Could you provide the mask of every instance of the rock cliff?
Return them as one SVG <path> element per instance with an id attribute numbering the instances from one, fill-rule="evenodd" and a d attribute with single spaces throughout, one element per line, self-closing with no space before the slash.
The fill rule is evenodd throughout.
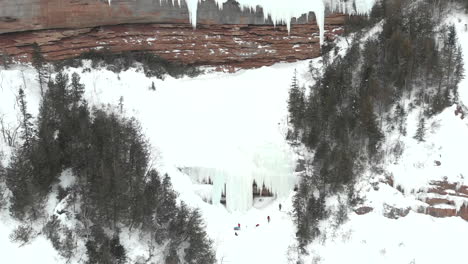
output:
<path id="1" fill-rule="evenodd" d="M 178 1 L 152 0 L 113 0 L 110 6 L 107 1 L 97 0 L 18 0 L 18 1 L 0 1 L 0 53 L 6 53 L 15 59 L 25 61 L 29 60 L 32 49 L 32 43 L 37 42 L 47 60 L 58 60 L 73 57 L 92 49 L 106 48 L 113 52 L 128 51 L 148 51 L 170 60 L 177 60 L 187 64 L 204 65 L 221 65 L 233 68 L 248 68 L 269 65 L 281 61 L 292 61 L 316 57 L 320 54 L 318 27 L 313 14 L 311 13 L 292 20 L 292 27 L 289 33 L 284 25 L 274 26 L 270 18 L 264 19 L 264 14 L 260 6 L 255 10 L 243 9 L 234 1 L 225 2 L 221 10 L 213 0 L 200 2 L 197 13 L 197 28 L 193 29 L 189 21 L 188 11 L 184 1 L 178 7 Z M 325 35 L 327 40 L 333 40 L 340 32 L 345 19 L 345 15 L 331 14 L 326 18 Z"/>

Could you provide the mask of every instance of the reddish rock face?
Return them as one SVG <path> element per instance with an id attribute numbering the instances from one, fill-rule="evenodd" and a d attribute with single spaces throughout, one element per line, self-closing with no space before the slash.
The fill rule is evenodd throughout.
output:
<path id="1" fill-rule="evenodd" d="M 198 6 L 197 17 L 197 28 L 193 29 L 189 21 L 189 15 L 185 1 L 180 1 L 164 0 L 113 0 L 110 6 L 107 0 L 16 0 L 14 1 L 0 1 L 0 53 L 5 53 L 20 61 L 30 60 L 31 44 L 37 42 L 46 58 L 50 61 L 70 58 L 92 49 L 108 48 L 111 52 L 132 51 L 148 51 L 170 60 L 176 60 L 187 64 L 204 65 L 224 65 L 232 69 L 258 67 L 282 61 L 292 61 L 313 58 L 320 55 L 318 28 L 312 13 L 291 20 L 292 29 L 289 35 L 284 25 L 274 27 L 270 18 L 265 19 L 262 9 L 258 7 L 254 10 L 241 8 L 236 1 L 225 2 L 221 10 L 214 0 L 201 1 Z M 343 31 L 339 28 L 344 22 L 345 17 L 341 15 L 331 15 L 326 18 L 326 38 L 330 41 Z"/>
<path id="2" fill-rule="evenodd" d="M 356 214 L 361 215 L 363 215 L 373 211 L 373 208 L 371 207 L 365 206 L 361 206 L 363 207 L 360 207 L 354 210 Z"/>
<path id="3" fill-rule="evenodd" d="M 459 216 L 464 219 L 468 221 L 468 186 L 463 185 L 459 185 L 455 183 L 450 183 L 446 181 L 435 181 L 431 183 L 431 187 L 428 192 L 438 194 L 446 197 L 444 198 L 438 198 L 426 199 L 426 203 L 430 204 L 426 210 L 429 215 L 440 217 Z M 455 208 L 439 208 L 436 206 L 442 204 L 455 206 L 454 199 L 463 200 L 466 202 L 458 210 Z"/>
<path id="4" fill-rule="evenodd" d="M 427 189 L 427 193 L 435 195 L 437 197 L 425 197 L 421 194 L 419 199 L 427 204 L 417 210 L 418 213 L 424 213 L 436 217 L 447 217 L 458 216 L 468 221 L 468 186 L 458 184 L 445 181 L 432 181 L 429 188 Z M 384 182 L 395 188 L 392 178 L 388 178 Z M 456 201 L 466 201 L 457 211 L 456 205 Z M 425 191 L 420 190 L 419 193 L 424 193 Z"/>
<path id="5" fill-rule="evenodd" d="M 110 5 L 108 0 L 1 0 L 0 5 L 0 33 L 46 29 L 91 27 L 107 25 L 142 23 L 189 24 L 189 13 L 185 0 L 112 0 Z M 273 25 L 271 18 L 264 19 L 263 10 L 259 6 L 255 10 L 241 8 L 238 3 L 233 0 L 228 1 L 218 6 L 214 0 L 206 0 L 198 2 L 197 15 L 197 24 L 230 24 Z M 313 20 L 315 16 L 311 13 L 292 20 L 291 23 L 308 24 L 308 19 Z"/>
<path id="6" fill-rule="evenodd" d="M 432 216 L 437 217 L 445 217 L 458 216 L 467 221 L 468 221 L 468 207 L 467 205 L 463 205 L 458 212 L 456 209 L 448 208 L 441 208 L 433 207 L 431 206 L 426 209 L 426 213 Z"/>
<path id="7" fill-rule="evenodd" d="M 289 34 L 284 26 L 275 27 L 268 25 L 223 25 L 219 24 L 205 25 L 199 25 L 195 30 L 188 24 L 133 24 L 129 25 L 104 26 L 92 28 L 52 30 L 45 30 L 0 34 L 0 52 L 6 53 L 17 60 L 28 61 L 31 56 L 33 42 L 38 43 L 45 58 L 51 61 L 75 57 L 84 52 L 94 49 L 106 48 L 113 52 L 130 51 L 148 51 L 170 60 L 180 61 L 186 64 L 205 65 L 222 65 L 234 68 L 249 68 L 270 65 L 277 62 L 284 61 L 288 62 L 316 57 L 320 55 L 318 28 L 316 24 L 294 24 Z M 332 40 L 342 32 L 340 25 L 344 20 L 343 16 L 336 15 L 327 19 L 326 34 L 326 40 Z"/>

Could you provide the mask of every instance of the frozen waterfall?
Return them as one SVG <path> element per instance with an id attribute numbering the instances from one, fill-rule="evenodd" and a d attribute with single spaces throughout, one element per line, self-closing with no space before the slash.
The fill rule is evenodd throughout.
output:
<path id="1" fill-rule="evenodd" d="M 293 188 L 295 183 L 294 171 L 295 165 L 295 161 L 292 153 L 286 143 L 283 145 L 276 142 L 264 142 L 256 146 L 249 146 L 248 148 L 240 147 L 232 151 L 225 152 L 224 164 L 220 163 L 216 168 L 208 168 L 200 167 L 192 168 L 187 172 L 199 182 L 208 182 L 209 179 L 213 183 L 212 196 L 212 204 L 219 203 L 224 192 L 226 196 L 226 206 L 229 211 L 245 211 L 252 207 L 253 199 L 253 188 L 252 186 L 254 181 L 260 186 L 265 186 L 271 193 L 277 197 L 282 198 L 286 197 Z"/>

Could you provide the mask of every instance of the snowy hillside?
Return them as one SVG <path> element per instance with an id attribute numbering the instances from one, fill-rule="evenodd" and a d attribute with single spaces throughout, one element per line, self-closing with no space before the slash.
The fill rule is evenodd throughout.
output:
<path id="1" fill-rule="evenodd" d="M 340 216 L 333 214 L 328 218 L 319 222 L 320 229 L 325 231 L 307 247 L 309 255 L 299 256 L 293 212 L 294 187 L 297 182 L 295 171 L 298 157 L 310 153 L 295 153 L 299 148 L 292 148 L 286 140 L 288 129 L 287 104 L 292 77 L 297 69 L 299 84 L 309 86 L 315 82 L 309 72 L 309 64 L 321 65 L 321 59 L 293 63 L 281 63 L 273 66 L 233 73 L 209 72 L 199 77 L 175 79 L 167 76 L 165 80 L 148 77 L 137 67 L 118 73 L 102 68 L 93 70 L 87 61 L 83 67 L 65 69 L 66 74 L 79 73 L 85 88 L 85 97 L 91 106 L 139 120 L 152 149 L 152 162 L 160 173 L 170 175 L 173 186 L 178 194 L 178 201 L 200 210 L 208 235 L 212 240 L 218 263 L 266 263 L 273 264 L 296 263 L 300 259 L 305 263 L 333 264 L 338 263 L 413 263 L 462 263 L 467 245 L 468 223 L 462 214 L 468 205 L 468 196 L 464 191 L 468 183 L 468 168 L 464 152 L 468 147 L 468 118 L 462 118 L 468 104 L 468 78 L 464 78 L 459 85 L 459 101 L 464 113 L 459 112 L 456 104 L 426 120 L 427 127 L 424 141 L 420 142 L 414 138 L 418 128 L 420 109 L 416 108 L 409 112 L 405 122 L 406 136 L 387 130 L 382 145 L 384 155 L 382 166 L 374 170 L 367 170 L 357 179 L 356 190 L 363 201 L 358 208 L 345 208 L 349 216 L 342 225 L 338 224 Z M 8 69 L 0 68 L 0 117 L 4 128 L 14 131 L 21 119 L 17 98 L 19 87 L 25 90 L 29 110 L 35 119 L 38 115 L 41 94 L 35 69 L 29 65 L 15 65 Z M 2 208 L 0 212 L 0 247 L 2 251 L 2 262 L 23 264 L 36 263 L 68 263 L 52 246 L 42 234 L 28 244 L 21 246 L 10 241 L 9 236 L 19 223 L 9 215 L 8 209 Z M 128 263 L 141 263 L 148 259 L 156 263 L 163 261 L 161 252 L 150 255 L 149 245 L 130 229 L 122 230 L 120 240 L 127 249 Z M 463 52 L 464 63 L 468 66 L 468 15 L 456 12 L 443 23 L 454 23 Z M 47 199 L 46 217 L 56 216 L 64 207 L 64 202 L 56 199 L 58 186 L 76 180 L 73 175 L 64 173 Z M 3 135 L 0 139 L 0 161 L 6 167 L 14 151 Z M 296 1 L 287 8 L 265 9 L 278 21 L 294 15 Z M 336 213 L 345 197 L 335 193 L 325 199 L 325 206 Z M 273 197 L 252 197 L 254 179 L 274 193 Z M 86 259 L 84 246 L 80 244 L 78 255 L 70 259 L 70 263 L 84 263 Z M 383 30 L 380 23 L 361 38 L 363 42 Z M 338 42 L 338 54 L 343 55 L 348 48 L 347 39 L 341 38 Z M 356 1 L 356 9 L 361 10 L 374 1 Z M 226 206 L 219 203 L 226 184 Z M 261 1 L 247 1 L 241 5 L 266 4 Z M 74 225 L 75 219 L 70 220 L 62 216 L 67 225 Z M 35 230 L 40 233 L 41 223 L 35 223 Z M 285 13 L 275 13 L 270 10 L 281 10 Z M 240 224 L 240 230 L 234 230 Z"/>
<path id="2" fill-rule="evenodd" d="M 252 177 L 247 177 L 253 169 L 271 173 L 285 166 L 291 168 L 295 158 L 284 139 L 286 105 L 290 79 L 295 69 L 305 70 L 308 61 L 291 64 L 279 64 L 271 67 L 239 72 L 234 74 L 212 73 L 193 78 L 157 80 L 145 77 L 142 72 L 134 69 L 118 74 L 105 70 L 94 70 L 82 73 L 82 69 L 72 69 L 68 72 L 79 72 L 86 87 L 85 95 L 91 104 L 98 106 L 112 105 L 116 107 L 122 97 L 125 115 L 134 116 L 141 121 L 143 128 L 153 147 L 154 159 L 161 172 L 171 175 L 172 182 L 181 199 L 191 206 L 200 208 L 205 219 L 208 233 L 214 241 L 218 258 L 230 263 L 246 263 L 245 258 L 262 260 L 270 259 L 270 263 L 285 263 L 287 247 L 294 242 L 294 227 L 289 214 L 290 193 L 294 185 L 287 173 L 278 174 L 277 180 L 269 175 L 257 176 L 257 180 L 265 180 L 266 185 L 278 189 L 278 200 L 256 200 L 251 210 Z M 231 180 L 232 208 L 242 212 L 230 212 L 222 205 L 211 205 L 201 199 L 211 200 L 211 186 L 201 184 L 180 172 L 178 168 L 195 166 L 219 169 L 233 175 Z M 18 114 L 15 98 L 18 87 L 24 85 L 22 76 L 34 81 L 35 71 L 29 67 L 18 66 L 11 69 L 1 71 L 2 95 L 1 111 L 5 121 L 14 124 Z M 26 92 L 31 111 L 36 116 L 40 95 L 38 85 L 33 81 L 27 81 Z M 239 222 L 243 227 L 236 238 L 233 229 Z M 8 229 L 2 229 L 2 237 L 7 244 Z M 44 246 L 42 241 L 36 241 L 26 247 Z M 283 203 L 283 212 L 278 212 L 278 202 Z M 269 225 L 265 219 L 269 214 L 272 220 Z M 153 81 L 157 91 L 149 90 Z M 10 259 L 16 259 L 17 255 L 13 252 Z M 274 162 L 264 167 L 262 162 Z M 239 250 L 252 254 L 238 254 Z M 270 246 L 257 247 L 265 243 Z M 268 178 L 276 182 L 268 183 Z"/>

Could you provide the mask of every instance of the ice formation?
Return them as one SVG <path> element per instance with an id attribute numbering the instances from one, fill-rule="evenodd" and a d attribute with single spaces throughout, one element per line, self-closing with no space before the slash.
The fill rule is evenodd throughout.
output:
<path id="1" fill-rule="evenodd" d="M 233 120 L 247 118 L 253 114 L 259 115 L 264 113 L 257 108 L 252 109 L 244 107 L 245 115 L 239 113 L 242 109 L 237 104 L 232 106 L 236 110 L 231 113 L 226 113 L 231 122 L 225 123 L 220 123 L 227 116 L 218 116 L 212 111 L 203 112 L 203 106 L 197 104 L 193 107 L 206 117 L 214 114 L 213 119 L 205 124 L 193 119 L 188 121 L 187 127 L 211 127 L 211 124 L 215 119 L 218 127 L 211 131 L 191 131 L 194 137 L 198 137 L 198 141 L 183 142 L 178 145 L 190 144 L 195 145 L 200 144 L 198 149 L 205 154 L 196 157 L 190 156 L 185 149 L 180 149 L 177 153 L 177 160 L 183 160 L 189 156 L 192 164 L 180 163 L 186 166 L 199 166 L 191 172 L 199 181 L 209 178 L 213 181 L 212 200 L 215 203 L 221 200 L 222 193 L 226 191 L 226 205 L 229 211 L 244 211 L 251 208 L 253 199 L 252 190 L 253 180 L 259 188 L 264 184 L 275 196 L 280 197 L 287 195 L 293 187 L 295 182 L 294 173 L 294 158 L 282 134 L 271 137 L 267 134 L 272 133 L 274 129 L 257 131 L 253 130 L 243 131 L 236 127 L 230 127 Z M 258 6 L 262 7 L 265 18 L 270 17 L 274 24 L 286 24 L 289 30 L 291 18 L 314 12 L 320 32 L 320 41 L 323 42 L 325 10 L 341 12 L 351 14 L 364 14 L 370 12 L 375 0 L 269 0 L 237 0 L 241 7 L 247 9 L 254 9 Z M 197 21 L 197 10 L 200 0 L 186 0 L 190 21 L 195 28 Z M 232 98 L 241 93 L 242 87 L 236 87 L 228 97 Z M 210 137 L 210 146 L 204 145 L 201 138 L 205 138 L 207 133 Z M 228 0 L 215 0 L 219 8 L 223 8 L 223 3 Z M 172 0 L 173 4 L 180 7 L 182 0 Z M 211 97 L 220 91 L 218 86 L 217 89 L 209 92 Z M 184 90 L 185 98 L 191 98 L 188 94 L 194 90 Z M 223 108 L 230 102 L 223 99 Z M 257 127 L 254 122 L 245 127 Z M 190 105 L 194 103 L 190 100 L 183 103 Z M 178 120 L 172 116 L 169 121 Z M 243 96 L 239 100 L 246 100 Z M 229 126 L 225 129 L 219 129 L 226 126 Z M 202 86 L 207 86 L 205 81 Z M 180 96 L 176 100 L 181 101 Z M 181 116 L 181 120 L 187 117 Z M 258 133 L 262 135 L 251 135 Z M 178 139 L 183 140 L 184 136 Z M 253 90 L 249 88 L 249 93 Z"/>
<path id="2" fill-rule="evenodd" d="M 312 11 L 315 15 L 320 32 L 320 43 L 323 43 L 325 9 L 326 7 L 333 11 L 343 12 L 349 14 L 366 14 L 370 12 L 376 0 L 356 0 L 352 1 L 344 0 L 271 0 L 236 0 L 242 8 L 247 8 L 254 9 L 258 6 L 262 7 L 265 18 L 270 17 L 275 25 L 281 23 L 285 23 L 289 31 L 290 29 L 290 22 L 292 17 L 299 17 Z M 203 0 L 186 0 L 190 21 L 195 29 L 197 22 L 197 13 L 198 3 Z M 215 0 L 219 7 L 222 8 L 222 4 L 228 0 Z M 180 0 L 172 0 L 173 2 L 177 1 L 180 7 Z"/>
<path id="3" fill-rule="evenodd" d="M 293 156 L 286 143 L 283 145 L 276 143 L 268 142 L 264 142 L 256 146 L 249 146 L 248 149 L 240 147 L 233 151 L 225 152 L 230 154 L 224 158 L 225 162 L 218 163 L 216 168 L 208 168 L 200 167 L 192 168 L 187 171 L 196 180 L 200 182 L 211 180 L 213 184 L 212 193 L 212 203 L 219 203 L 224 192 L 226 196 L 226 206 L 229 211 L 244 211 L 251 208 L 253 200 L 253 189 L 252 184 L 255 181 L 259 187 L 264 186 L 276 196 L 282 198 L 286 197 L 294 186 L 295 181 L 294 174 L 294 161 Z"/>

